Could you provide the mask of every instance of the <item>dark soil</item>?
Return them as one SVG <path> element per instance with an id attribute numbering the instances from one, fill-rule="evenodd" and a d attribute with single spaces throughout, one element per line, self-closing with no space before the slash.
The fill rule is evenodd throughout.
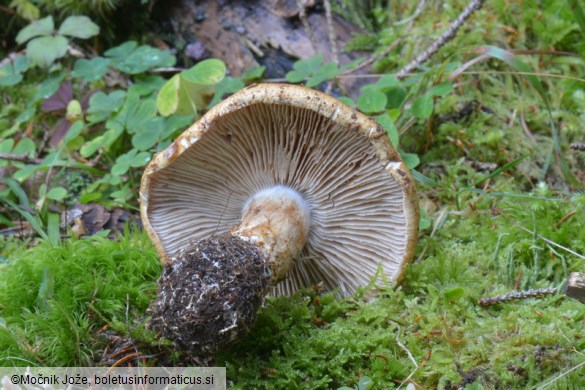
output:
<path id="1" fill-rule="evenodd" d="M 173 341 L 179 349 L 194 357 L 213 354 L 248 332 L 256 321 L 258 308 L 263 304 L 265 295 L 270 282 L 270 272 L 268 264 L 256 245 L 236 237 L 227 235 L 211 237 L 198 242 L 182 251 L 176 260 L 167 266 L 158 282 L 158 298 L 151 306 L 150 311 L 152 318 L 150 326 L 164 337 Z"/>

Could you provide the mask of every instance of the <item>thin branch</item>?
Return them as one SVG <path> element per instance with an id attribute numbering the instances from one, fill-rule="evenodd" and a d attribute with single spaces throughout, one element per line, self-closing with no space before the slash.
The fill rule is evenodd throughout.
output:
<path id="1" fill-rule="evenodd" d="M 0 153 L 0 160 L 2 159 L 6 160 L 22 162 L 30 164 L 40 164 L 42 161 L 42 159 L 36 158 L 32 158 L 20 155 L 11 154 L 5 153 Z"/>
<path id="2" fill-rule="evenodd" d="M 492 306 L 501 303 L 513 301 L 518 300 L 531 299 L 539 299 L 544 298 L 547 296 L 556 294 L 559 288 L 553 287 L 551 288 L 546 288 L 536 289 L 524 291 L 517 291 L 505 294 L 492 297 L 481 298 L 478 302 L 480 306 L 485 307 Z"/>
<path id="3" fill-rule="evenodd" d="M 443 46 L 449 41 L 454 38 L 458 30 L 463 24 L 475 11 L 481 7 L 485 0 L 472 0 L 469 4 L 455 20 L 445 32 L 422 53 L 397 73 L 396 77 L 400 79 L 405 77 L 419 66 L 426 61 Z"/>
<path id="4" fill-rule="evenodd" d="M 339 65 L 339 56 L 338 52 L 336 36 L 333 24 L 331 5 L 329 0 L 324 0 L 324 4 L 326 15 L 327 24 L 331 50 L 332 58 L 335 63 Z"/>

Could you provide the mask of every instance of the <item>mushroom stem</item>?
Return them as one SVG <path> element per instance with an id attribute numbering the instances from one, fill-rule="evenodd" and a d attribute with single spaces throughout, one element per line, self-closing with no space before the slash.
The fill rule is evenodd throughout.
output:
<path id="1" fill-rule="evenodd" d="M 243 206 L 241 223 L 228 234 L 198 241 L 181 250 L 171 263 L 167 265 L 158 283 L 159 288 L 157 300 L 151 306 L 152 319 L 149 326 L 165 337 L 172 339 L 181 349 L 196 354 L 212 354 L 242 336 L 252 327 L 269 288 L 283 279 L 304 246 L 308 235 L 310 214 L 308 205 L 298 192 L 281 185 L 257 192 Z"/>
<path id="2" fill-rule="evenodd" d="M 276 186 L 261 191 L 252 196 L 246 203 L 243 208 L 241 224 L 232 230 L 231 234 L 254 243 L 259 247 L 269 262 L 272 274 L 272 286 L 284 279 L 287 272 L 304 247 L 308 234 L 310 222 L 309 206 L 299 193 L 287 187 L 281 186 Z"/>

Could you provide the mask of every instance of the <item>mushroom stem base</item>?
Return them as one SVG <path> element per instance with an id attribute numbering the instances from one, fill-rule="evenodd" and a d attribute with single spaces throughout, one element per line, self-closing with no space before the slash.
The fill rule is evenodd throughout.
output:
<path id="1" fill-rule="evenodd" d="M 158 282 L 158 295 L 148 311 L 152 318 L 148 326 L 167 338 L 172 340 L 179 349 L 194 357 L 213 354 L 240 337 L 251 329 L 256 320 L 258 310 L 264 301 L 270 282 L 270 272 L 267 260 L 255 244 L 233 236 L 225 235 L 202 240 L 181 251 L 175 260 L 166 266 Z"/>

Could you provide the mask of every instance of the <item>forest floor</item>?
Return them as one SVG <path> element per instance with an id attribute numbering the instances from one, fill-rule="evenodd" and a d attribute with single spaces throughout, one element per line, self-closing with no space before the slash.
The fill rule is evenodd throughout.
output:
<path id="1" fill-rule="evenodd" d="M 375 301 L 367 300 L 368 287 L 346 299 L 312 285 L 290 297 L 269 297 L 249 335 L 207 363 L 226 368 L 230 388 L 305 389 L 337 388 L 480 389 L 536 388 L 548 389 L 585 388 L 585 305 L 558 292 L 547 294 L 540 289 L 561 288 L 571 272 L 585 272 L 585 151 L 585 42 L 585 15 L 578 1 L 488 2 L 468 19 L 455 37 L 405 79 L 383 77 L 395 74 L 448 29 L 468 2 L 422 2 L 422 12 L 416 14 L 416 4 L 383 6 L 374 1 L 369 25 L 358 12 L 353 19 L 365 31 L 348 45 L 376 59 L 367 75 L 343 74 L 317 58 L 296 66 L 303 83 L 331 80 L 336 95 L 346 88 L 338 80 L 363 78 L 369 81 L 353 100 L 343 100 L 380 120 L 415 174 L 421 207 L 420 236 L 415 256 L 402 284 L 382 286 Z M 175 64 L 166 44 L 144 49 L 129 44 L 83 62 L 69 55 L 47 68 L 0 69 L 4 105 L 0 112 L 1 225 L 5 228 L 0 239 L 0 366 L 63 366 L 113 364 L 134 352 L 137 364 L 174 364 L 181 359 L 144 327 L 146 311 L 156 292 L 156 281 L 162 270 L 155 249 L 131 215 L 136 215 L 138 186 L 144 164 L 153 153 L 162 149 L 202 112 L 176 112 L 164 117 L 157 114 L 157 93 L 166 84 L 159 71 Z M 89 220 L 60 227 L 59 212 L 79 202 L 92 205 Z M 258 71 L 215 85 L 225 93 L 252 81 L 279 81 L 299 76 L 264 77 Z M 479 305 L 480 299 L 529 290 L 529 299 L 496 299 L 489 305 Z M 72 100 L 78 101 L 83 120 L 74 122 Z M 136 126 L 149 129 L 149 139 L 136 137 Z M 59 133 L 58 121 L 67 117 L 70 125 Z M 15 84 L 4 77 L 26 75 Z M 393 51 L 384 52 L 397 39 L 401 43 Z M 83 98 L 90 91 L 100 99 Z"/>

